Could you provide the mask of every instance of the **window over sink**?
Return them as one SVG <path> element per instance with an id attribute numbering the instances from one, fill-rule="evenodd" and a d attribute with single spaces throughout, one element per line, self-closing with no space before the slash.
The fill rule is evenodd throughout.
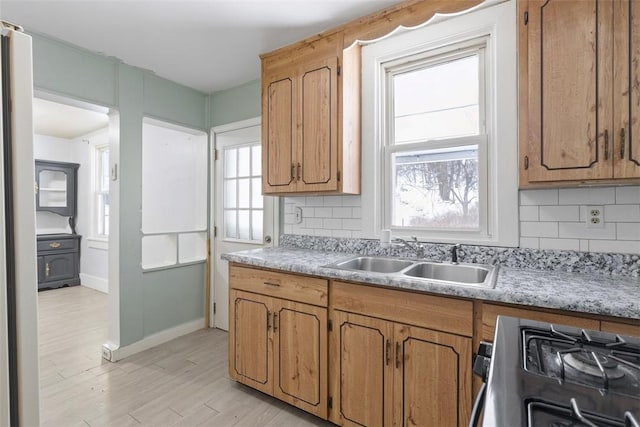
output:
<path id="1" fill-rule="evenodd" d="M 363 86 L 363 205 L 378 208 L 363 211 L 363 224 L 368 234 L 379 235 L 381 229 L 392 229 L 395 236 L 415 236 L 428 241 L 457 242 L 517 246 L 518 220 L 514 212 L 517 208 L 517 98 L 515 2 L 511 1 L 453 17 L 442 18 L 419 29 L 406 31 L 364 46 L 362 50 Z"/>

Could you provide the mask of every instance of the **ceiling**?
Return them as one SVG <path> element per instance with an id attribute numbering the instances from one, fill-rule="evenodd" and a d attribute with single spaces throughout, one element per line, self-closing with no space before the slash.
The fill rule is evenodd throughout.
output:
<path id="1" fill-rule="evenodd" d="M 53 37 L 104 55 L 118 58 L 128 64 L 153 71 L 160 76 L 208 94 L 259 78 L 260 74 L 259 54 L 283 46 L 399 2 L 395 0 L 65 0 L 0 0 L 1 18 L 23 26 L 26 30 Z"/>
<path id="2" fill-rule="evenodd" d="M 33 107 L 34 134 L 45 135 L 68 139 L 75 139 L 108 126 L 109 119 L 106 112 L 98 112 L 37 98 L 34 98 Z"/>

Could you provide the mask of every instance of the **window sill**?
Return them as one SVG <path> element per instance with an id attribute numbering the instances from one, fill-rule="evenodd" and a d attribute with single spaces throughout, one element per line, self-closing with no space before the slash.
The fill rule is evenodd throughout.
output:
<path id="1" fill-rule="evenodd" d="M 97 249 L 102 250 L 108 250 L 109 245 L 108 238 L 91 237 L 86 239 L 89 248 Z"/>

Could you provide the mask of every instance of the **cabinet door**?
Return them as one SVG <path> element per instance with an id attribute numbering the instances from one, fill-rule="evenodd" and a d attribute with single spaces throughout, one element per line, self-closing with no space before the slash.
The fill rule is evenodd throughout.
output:
<path id="1" fill-rule="evenodd" d="M 327 413 L 327 309 L 278 299 L 274 299 L 274 317 L 273 321 L 274 343 L 274 396 L 284 401 L 313 414 L 326 419 Z"/>
<path id="2" fill-rule="evenodd" d="M 615 143 L 613 155 L 614 161 L 614 178 L 635 178 L 640 177 L 640 88 L 637 83 L 640 79 L 640 4 L 636 1 L 614 1 L 615 31 L 614 38 L 615 42 L 614 59 L 615 72 L 614 89 L 614 103 Z"/>
<path id="3" fill-rule="evenodd" d="M 333 311 L 333 330 L 330 335 L 332 376 L 332 395 L 333 401 L 330 420 L 339 425 L 352 426 L 391 426 L 393 421 L 392 411 L 393 379 L 392 347 L 393 337 L 393 323 L 374 318 L 337 311 Z"/>
<path id="4" fill-rule="evenodd" d="M 614 134 L 612 96 L 613 2 L 592 0 L 529 0 L 527 29 L 528 45 L 529 100 L 528 107 L 529 122 L 528 181 L 558 181 L 611 178 Z"/>
<path id="5" fill-rule="evenodd" d="M 231 289 L 230 294 L 230 313 L 229 354 L 229 375 L 235 380 L 243 383 L 268 394 L 272 394 L 273 386 L 272 353 L 272 341 L 270 333 L 271 325 L 271 298 Z"/>
<path id="6" fill-rule="evenodd" d="M 338 163 L 338 89 L 337 70 L 338 64 L 336 56 L 328 59 L 310 64 L 303 68 L 300 77 L 299 93 L 300 101 L 299 136 L 299 145 L 297 170 L 298 190 L 306 192 L 325 191 L 334 191 L 338 189 L 337 171 Z"/>
<path id="7" fill-rule="evenodd" d="M 75 258 L 75 253 L 64 253 L 62 254 L 48 255 L 44 256 L 44 281 L 48 282 L 53 281 L 57 281 L 71 279 L 77 276 Z"/>
<path id="8" fill-rule="evenodd" d="M 45 279 L 45 266 L 44 257 L 42 256 L 38 256 L 37 259 L 38 282 L 38 283 L 42 283 Z"/>
<path id="9" fill-rule="evenodd" d="M 290 70 L 283 74 L 272 74 L 262 75 L 265 80 L 263 84 L 262 107 L 263 122 L 262 126 L 263 168 L 263 194 L 296 191 L 294 160 L 296 147 L 295 134 L 297 116 L 295 102 L 296 79 L 294 75 L 287 74 Z"/>
<path id="10" fill-rule="evenodd" d="M 400 324 L 396 324 L 394 334 L 395 341 L 394 350 L 394 365 L 396 369 L 394 376 L 394 420 L 396 426 L 455 426 L 459 427 L 468 425 L 472 402 L 471 339 L 458 336 Z"/>

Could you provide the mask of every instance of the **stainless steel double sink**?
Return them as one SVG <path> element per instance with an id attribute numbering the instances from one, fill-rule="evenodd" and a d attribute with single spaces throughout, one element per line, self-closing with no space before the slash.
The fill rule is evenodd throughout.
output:
<path id="1" fill-rule="evenodd" d="M 482 264 L 452 263 L 428 261 L 422 261 L 394 258 L 363 256 L 353 258 L 332 263 L 324 266 L 330 268 L 353 271 L 382 274 L 394 277 L 400 277 L 427 280 L 433 282 L 439 282 L 454 285 L 494 288 L 497 275 L 497 266 Z"/>

